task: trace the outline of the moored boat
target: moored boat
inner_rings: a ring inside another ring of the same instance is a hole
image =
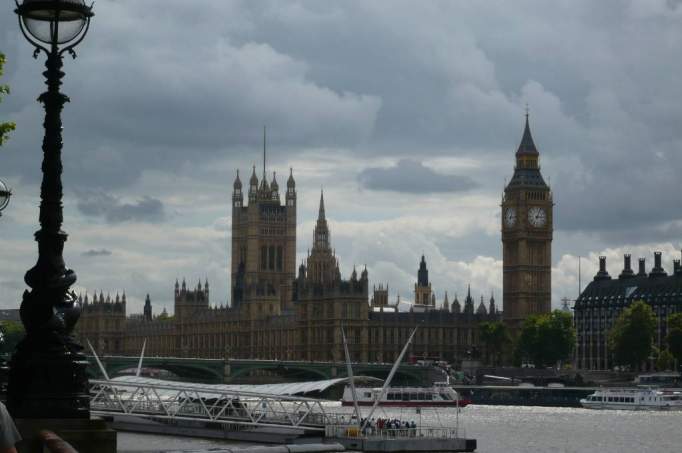
[[[601,389],[596,391],[586,398],[580,400],[581,405],[586,408],[595,409],[649,410],[682,410],[682,391],[678,390],[650,389],[640,388],[635,388],[631,389]]]
[[[379,401],[378,406],[423,407],[464,407],[471,403],[469,400],[460,398],[458,394],[451,386],[444,382],[437,382],[431,387],[389,387],[383,396]],[[357,402],[359,406],[373,406],[381,394],[382,388],[361,388],[356,388]],[[343,406],[354,406],[352,391],[350,386],[346,386],[343,394],[342,403]]]

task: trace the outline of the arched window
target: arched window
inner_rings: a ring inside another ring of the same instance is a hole
[[[282,246],[278,246],[277,249],[277,260],[276,262],[277,266],[276,266],[278,271],[281,271],[283,266],[282,251],[283,253]]]
[[[267,248],[266,246],[262,246],[261,249],[261,269],[267,269]]]
[[[268,266],[270,270],[274,270],[275,268],[275,247],[271,245],[269,248],[269,266]]]

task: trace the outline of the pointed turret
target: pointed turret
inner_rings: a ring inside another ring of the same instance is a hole
[[[237,190],[241,191],[242,187],[242,183],[239,176],[239,170],[237,169],[236,173],[236,177],[233,184],[233,188],[236,192]]]
[[[243,206],[243,202],[242,183],[239,176],[239,169],[237,172],[233,187],[234,190],[232,199],[233,203],[233,208],[239,208]]]
[[[529,123],[529,115],[530,114],[526,113],[526,117],[525,126],[522,138],[516,153],[517,158],[523,155],[527,155],[538,156],[539,154],[531,134]]]
[[[457,314],[461,313],[461,305],[458,299],[457,294],[455,294],[455,297],[453,302],[451,308],[452,313],[456,313]]]
[[[491,290],[491,296],[489,302],[489,311],[488,309],[489,314],[493,315],[497,313],[497,311],[494,296],[494,294]]]
[[[143,316],[145,321],[151,321],[152,319],[152,308],[151,303],[150,296],[151,295],[147,294],[145,300],[145,302],[143,310]]]
[[[270,185],[271,195],[272,200],[275,201],[279,202],[279,186],[276,179],[276,172],[273,172],[273,177],[272,181]]]
[[[445,311],[449,311],[450,309],[450,305],[448,299],[448,295],[447,291],[445,291],[443,303],[442,308]]]
[[[291,189],[295,188],[295,181],[293,175],[293,167],[290,167],[290,175],[287,181],[287,188],[291,188]]]
[[[484,303],[484,299],[483,295],[481,295],[480,302],[478,307],[476,311],[476,314],[481,315],[486,315],[487,313],[487,311]]]
[[[472,297],[471,296],[470,285],[468,285],[467,295],[465,300],[464,307],[464,313],[467,314],[473,314],[474,312],[474,302]]]
[[[251,190],[256,190],[258,186],[258,179],[255,171],[257,166],[253,165],[253,169],[252,174],[250,180],[250,186]]]
[[[418,285],[421,286],[428,286],[429,284],[428,275],[428,271],[425,260],[425,256],[423,255],[422,254],[418,272]]]
[[[322,250],[330,250],[330,237],[329,230],[326,219],[323,192],[321,191],[320,203],[319,208],[318,217],[314,232],[314,240],[313,251]]]
[[[250,178],[249,185],[249,203],[255,202],[257,197],[258,191],[258,185],[259,181],[256,175],[256,167],[257,166],[253,165],[252,170],[252,174]]]
[[[548,187],[543,179],[539,169],[539,153],[534,141],[530,130],[528,114],[526,114],[525,126],[522,138],[516,153],[516,165],[514,174],[506,188],[512,188],[518,186],[531,187],[535,190],[540,189],[548,190]]]
[[[286,206],[291,208],[295,207],[296,203],[295,181],[293,177],[293,168],[290,168],[290,173],[289,177],[287,181],[286,200]]]
[[[318,218],[318,222],[321,220],[326,220],[325,211],[324,200],[323,191],[321,188],[321,193],[319,207]]]

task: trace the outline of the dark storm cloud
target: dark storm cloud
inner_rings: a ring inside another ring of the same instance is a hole
[[[90,32],[79,48],[77,60],[65,59],[64,91],[73,101],[64,109],[65,176],[78,175],[78,185],[99,188],[124,187],[136,181],[144,170],[174,171],[184,165],[242,154],[245,148],[255,152],[259,147],[262,124],[268,124],[270,142],[280,147],[349,146],[364,141],[371,133],[382,100],[365,92],[335,91],[309,77],[307,62],[277,51],[272,43],[237,39],[241,29],[252,27],[251,20],[238,2],[215,2],[200,10],[187,8],[182,2],[163,1],[164,17],[153,26],[140,20],[147,14],[157,14],[159,4],[109,1],[98,4]],[[8,172],[36,182],[38,177],[37,155],[26,150],[40,151],[42,112],[34,100],[42,88],[40,77],[41,64],[30,58],[31,49],[24,43],[9,10],[7,14],[0,14],[0,33],[7,37],[8,73],[13,91],[6,103],[19,128],[8,146]]]
[[[105,249],[92,249],[82,253],[81,255],[85,257],[96,257],[111,256],[112,254],[113,253],[109,250]]]
[[[77,207],[80,212],[84,215],[92,217],[103,217],[107,223],[117,223],[130,221],[135,222],[142,222],[157,223],[163,221],[166,217],[163,203],[159,200],[151,197],[144,197],[140,199],[135,203],[121,203],[117,198],[102,192],[79,192]]]
[[[384,168],[368,168],[362,171],[359,176],[359,181],[365,188],[373,190],[382,190],[421,194],[439,192],[451,192],[468,190],[476,187],[476,183],[470,178],[465,176],[441,174],[434,171],[420,162],[409,159],[402,159],[395,166]]]
[[[558,2],[550,9],[541,1],[429,2],[374,1],[205,2],[200,10],[183,1],[107,1],[96,4],[92,30],[79,48],[78,60],[65,59],[64,90],[73,101],[64,108],[65,186],[100,189],[132,187],[146,170],[168,174],[190,172],[206,160],[249,155],[259,148],[261,124],[268,124],[272,139],[291,160],[312,147],[336,146],[351,154],[372,148],[373,156],[408,157],[417,144],[427,159],[455,151],[458,156],[490,162],[513,150],[520,136],[523,106],[528,101],[546,178],[551,177],[557,212],[557,229],[584,230],[620,238],[681,218],[682,206],[675,169],[682,168],[682,102],[682,58],[682,23],[679,1],[634,2],[578,0]],[[3,114],[19,125],[4,151],[3,173],[38,180],[42,113],[35,99],[42,88],[42,64],[30,58],[31,49],[20,36],[9,4],[0,16],[0,34],[7,57],[6,78],[13,91],[3,102]],[[112,212],[111,220],[139,216],[132,205]],[[490,173],[480,187],[499,187],[506,175]],[[386,190],[442,190],[443,181],[430,188],[390,187],[392,181],[382,183]]]

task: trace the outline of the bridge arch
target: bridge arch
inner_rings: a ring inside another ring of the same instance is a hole
[[[224,373],[224,362],[219,360],[209,364],[204,361],[194,361],[170,358],[159,358],[151,357],[143,359],[143,366],[158,369],[166,370],[174,374],[179,377],[194,381],[208,383],[223,383]],[[101,360],[110,378],[120,376],[122,371],[127,369],[136,368],[139,359],[134,357],[106,357]],[[93,358],[90,362],[90,366],[88,372],[91,377],[100,377],[100,372]]]
[[[247,377],[252,371],[267,370],[276,372],[278,375],[293,378],[300,377],[304,380],[331,379],[331,370],[317,366],[308,366],[304,364],[293,364],[289,363],[285,364],[279,363],[265,363],[261,362],[248,364],[240,363],[230,363],[231,372],[229,376],[230,380],[237,378]]]

